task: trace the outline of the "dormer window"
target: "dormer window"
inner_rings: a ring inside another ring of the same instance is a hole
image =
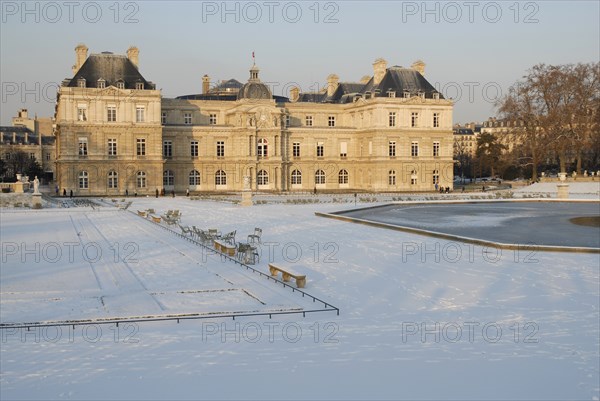
[[[433,99],[435,100],[439,100],[439,94],[438,92],[434,92],[433,95]]]
[[[142,82],[136,82],[136,89],[139,90],[143,90],[144,88],[144,83]]]
[[[390,90],[387,91],[387,94],[389,98],[395,98],[396,96],[396,92],[390,89]]]
[[[423,92],[419,92],[418,95],[421,99],[425,99],[425,93]]]
[[[116,87],[119,89],[125,89],[125,84],[123,80],[118,80],[116,84]]]
[[[408,90],[404,90],[403,93],[403,98],[409,98],[410,96],[410,92]]]
[[[101,89],[105,88],[106,84],[106,82],[103,78],[99,78],[101,79],[98,79],[97,84],[97,88]]]
[[[77,82],[78,86],[78,87],[83,88],[87,87],[86,86],[86,82],[85,78],[79,78]]]

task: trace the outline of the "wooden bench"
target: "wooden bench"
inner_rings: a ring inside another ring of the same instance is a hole
[[[159,216],[154,215],[150,215],[150,218],[151,216],[153,222],[158,223],[162,222],[161,221],[161,217]]]
[[[271,276],[277,276],[279,271],[282,273],[282,277],[284,282],[289,282],[291,277],[296,280],[296,284],[298,288],[304,288],[306,284],[306,275],[298,275],[293,273],[273,264],[269,263],[269,268]]]
[[[228,255],[231,256],[235,256],[236,250],[236,246],[219,240],[214,240],[214,246],[215,250]]]
[[[147,214],[147,212],[146,211],[142,211],[138,210],[137,213],[140,216],[145,218]]]

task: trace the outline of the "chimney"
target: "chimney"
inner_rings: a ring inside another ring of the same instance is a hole
[[[25,131],[24,138],[24,144],[28,144],[29,136],[28,138],[28,133],[29,132]]]
[[[75,75],[79,70],[86,60],[87,58],[88,48],[84,44],[80,44],[75,48],[76,56],[76,62],[72,69],[73,71],[73,75]]]
[[[387,62],[386,60],[382,58],[378,58],[373,64],[374,74],[374,84],[377,85],[381,82],[385,74],[387,66]]]
[[[425,75],[425,68],[426,64],[421,60],[416,60],[411,66],[411,68],[417,71],[423,76]]]
[[[333,96],[334,93],[338,86],[339,82],[339,78],[338,76],[334,74],[330,74],[327,78],[327,96],[329,97]]]
[[[16,142],[16,132],[13,131],[12,139],[12,143],[15,144]]]
[[[297,102],[299,98],[299,88],[295,86],[290,89],[290,98],[291,102]]]
[[[206,73],[202,78],[202,92],[203,94],[207,94],[209,92],[210,88],[210,78]]]
[[[18,112],[18,117],[20,118],[27,119],[28,117],[28,110],[26,109],[20,109]]]
[[[139,69],[139,50],[138,48],[134,46],[130,46],[127,51],[127,56],[128,58],[136,68],[137,69]]]

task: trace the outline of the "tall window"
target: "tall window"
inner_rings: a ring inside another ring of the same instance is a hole
[[[313,126],[313,116],[311,115],[307,115],[305,118],[305,125],[308,126]]]
[[[263,170],[260,170],[257,175],[257,185],[268,185],[269,181],[269,179],[267,171]]]
[[[140,188],[146,188],[146,173],[143,171],[139,171],[137,174],[136,179],[137,187]]]
[[[258,157],[263,157],[263,158],[268,156],[268,143],[267,139],[261,137],[258,141],[258,146],[257,153]]]
[[[291,117],[289,114],[285,116],[285,127],[283,128],[287,128],[290,127],[291,123]]]
[[[163,186],[173,186],[174,184],[174,173],[170,170],[165,170],[163,173]]]
[[[433,156],[436,157],[440,155],[439,153],[440,151],[440,143],[439,141],[435,141],[434,143],[433,141]]]
[[[395,127],[396,125],[396,112],[389,112],[389,127]]]
[[[137,156],[145,156],[146,154],[146,139],[144,138],[137,138],[136,141],[136,152]]]
[[[187,125],[191,125],[192,123],[192,113],[184,113],[184,124]]]
[[[136,109],[136,122],[144,122],[145,120],[145,107],[143,106],[137,106]]]
[[[411,144],[411,156],[413,157],[417,157],[419,154],[419,146],[417,141],[413,141]]]
[[[433,126],[434,128],[438,128],[440,125],[440,113],[436,112],[437,113],[433,113]]]
[[[209,124],[212,125],[216,125],[217,123],[217,114],[212,113],[210,114],[209,115]]]
[[[108,172],[108,176],[107,185],[109,189],[117,189],[118,187],[118,174],[116,171],[112,170]]]
[[[198,141],[191,141],[190,144],[190,156],[195,158],[198,157]]]
[[[89,187],[89,176],[87,171],[81,171],[78,177],[79,189],[88,189]]]
[[[88,154],[88,139],[85,137],[81,137],[78,139],[79,145],[79,156],[87,156]]]
[[[166,140],[168,141],[163,141],[163,157],[166,158],[172,158],[172,141],[170,140]]]
[[[107,109],[107,121],[110,122],[115,122],[117,121],[116,112],[116,106],[108,106]]]
[[[296,157],[300,157],[300,143],[298,142],[294,142],[293,144],[292,153],[293,157],[298,158]]]
[[[136,82],[136,89],[139,90],[143,90],[144,88],[144,83],[142,82]]]
[[[348,174],[347,170],[343,169],[339,171],[338,178],[338,183],[341,184],[348,184]]]
[[[218,170],[215,174],[215,183],[217,186],[222,185],[226,185],[226,173],[222,170]]]
[[[396,185],[396,174],[395,170],[390,170],[388,174],[388,183],[391,187],[392,186]]]
[[[109,138],[108,141],[108,156],[117,156],[117,139],[113,138]]]
[[[97,82],[97,88],[104,89],[106,86],[106,81],[104,79],[100,78]]]
[[[217,157],[224,157],[225,155],[225,142],[223,141],[217,141],[216,146],[216,153]]]
[[[78,121],[87,121],[87,108],[84,106],[78,106],[77,112],[78,114]]]
[[[439,172],[438,170],[434,170],[433,173],[433,182],[432,182],[435,186],[435,184],[439,184]]]
[[[296,169],[292,171],[291,176],[291,184],[294,185],[300,185],[302,182],[302,175],[300,171]]]
[[[347,142],[340,142],[340,157],[342,158],[346,158],[347,156]]]
[[[317,142],[316,153],[317,153],[317,157],[323,157],[324,155],[324,143],[322,142]]]
[[[46,154],[46,160],[49,161],[51,160],[51,153],[49,152],[47,153]]]
[[[331,127],[335,127],[336,123],[336,119],[335,116],[329,116],[328,119],[328,126]]]
[[[396,142],[394,141],[389,141],[388,147],[388,151],[389,157],[395,157],[396,155]]]
[[[166,112],[162,112],[161,115],[161,123],[162,125],[166,125],[167,118],[167,114]]]
[[[315,184],[325,184],[325,174],[323,170],[317,170],[315,174]]]
[[[411,115],[411,127],[417,127],[418,125],[418,121],[419,113],[417,112],[412,112]]]
[[[192,186],[196,186],[200,185],[200,173],[196,170],[194,170],[189,173],[189,185]]]

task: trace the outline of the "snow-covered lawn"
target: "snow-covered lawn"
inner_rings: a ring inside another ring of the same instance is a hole
[[[600,255],[497,250],[317,217],[314,211],[329,212],[352,208],[352,204],[264,205],[249,207],[179,198],[136,198],[130,209],[181,209],[183,224],[236,232],[239,241],[259,227],[263,228],[262,257],[256,267],[267,274],[269,260],[307,275],[306,291],[340,308],[340,316],[330,312],[302,315],[168,322],[85,326],[3,331],[0,346],[0,399],[201,399],[598,399],[600,395],[600,284],[599,277]],[[1,213],[2,263],[0,270],[0,318],[3,323],[149,315],[310,309],[312,301],[202,249],[126,211],[73,208],[35,211],[6,211]]]

